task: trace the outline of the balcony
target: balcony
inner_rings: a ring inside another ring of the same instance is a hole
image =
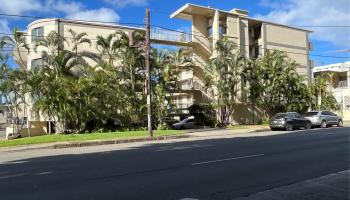
[[[156,27],[151,29],[150,37],[152,42],[154,43],[161,44],[169,45],[186,46],[190,46],[192,42],[192,34],[190,33],[186,33],[179,31],[165,30],[167,29],[157,28]]]
[[[335,89],[340,88],[347,88],[348,86],[348,81],[347,80],[343,80],[341,81],[340,81],[334,84],[334,88],[337,88]]]
[[[214,95],[213,91],[209,91],[209,93],[204,86],[202,84],[195,80],[191,79],[187,79],[187,80],[180,81],[180,89],[184,91],[189,90],[196,90],[200,91],[209,99],[214,99]]]

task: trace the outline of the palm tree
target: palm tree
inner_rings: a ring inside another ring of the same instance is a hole
[[[71,40],[72,46],[72,51],[75,52],[75,56],[78,57],[78,50],[79,46],[85,43],[91,46],[91,40],[87,38],[85,38],[89,35],[85,32],[79,33],[79,34],[74,31],[75,30],[69,29],[68,31],[71,35],[72,36]]]
[[[20,65],[23,69],[27,70],[27,65],[23,60],[21,52],[23,51],[22,49],[26,50],[28,54],[29,52],[29,47],[27,43],[26,42],[26,36],[24,32],[19,31],[19,29],[15,28],[13,30],[13,37],[7,36],[2,36],[0,39],[0,49],[8,48],[13,49],[15,49],[20,61]]]
[[[224,126],[228,124],[233,112],[238,99],[238,91],[240,90],[239,86],[241,78],[241,72],[244,65],[244,58],[237,50],[236,52],[237,45],[229,41],[226,38],[218,41],[216,45],[216,50],[218,53],[215,58],[211,59],[209,65],[207,74],[212,74],[213,77],[215,77],[213,81],[213,87],[216,88],[218,94],[217,97],[217,105],[220,111],[218,112],[221,125]]]
[[[100,52],[102,58],[103,57],[107,57],[109,65],[113,65],[113,61],[114,61],[117,55],[117,50],[121,48],[122,47],[128,46],[128,39],[125,33],[121,32],[114,32],[116,33],[109,34],[109,35],[105,37],[98,35],[97,38],[96,47],[99,52]]]
[[[64,49],[64,43],[68,41],[63,37],[56,32],[55,31],[51,31],[47,36],[38,38],[38,40],[36,40],[34,46],[34,50],[37,51],[37,48],[40,47],[45,47],[48,51],[48,52],[45,50],[42,51],[43,55],[43,59],[44,57],[48,57],[48,55],[57,55],[60,51],[60,50]]]
[[[328,85],[327,81],[323,78],[319,76],[315,78],[313,83],[311,87],[311,90],[314,96],[315,100],[314,99],[314,104],[319,110],[322,103],[321,103],[318,103],[319,98],[321,102],[322,102],[322,98],[326,97],[327,95],[327,91]]]
[[[261,79],[261,74],[259,65],[259,61],[255,59],[250,59],[249,61],[248,59],[245,68],[243,68],[243,80],[248,83],[248,88],[249,92],[248,93],[248,97],[252,106],[253,118],[253,122],[255,125],[255,112],[258,101],[262,91],[262,84],[260,83]]]

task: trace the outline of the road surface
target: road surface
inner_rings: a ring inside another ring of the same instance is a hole
[[[88,148],[105,148],[101,147],[73,148],[64,150],[72,152],[72,154],[52,154],[52,152],[61,150],[41,150],[41,156],[28,156],[28,158],[10,160],[23,152],[1,153],[0,158],[0,195],[3,200],[19,199],[34,200],[104,199],[122,200],[135,199],[165,200],[170,199],[211,199],[224,200],[247,196],[271,189],[343,171],[349,169],[349,160],[350,128],[329,128],[306,131],[298,131],[284,134],[263,137],[229,138],[171,143],[151,144],[132,148],[113,150],[114,145],[110,146],[108,151],[86,153],[80,154],[79,151],[84,151]]]

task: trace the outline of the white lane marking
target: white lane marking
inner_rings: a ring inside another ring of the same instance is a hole
[[[193,145],[191,146],[183,146],[164,149],[160,149],[153,151],[156,152],[170,151],[179,150],[188,149],[201,148],[210,147],[214,145]]]
[[[51,171],[48,171],[44,172],[37,173],[34,175],[43,175],[52,174],[52,172]]]
[[[264,154],[258,154],[254,155],[244,156],[239,157],[235,157],[223,159],[209,161],[201,162],[193,163],[191,164],[192,166],[197,165],[209,164],[214,163],[227,161],[234,160],[242,159],[247,158],[258,157],[266,155]]]
[[[179,200],[198,200],[200,199],[190,198],[183,198],[181,199]]]

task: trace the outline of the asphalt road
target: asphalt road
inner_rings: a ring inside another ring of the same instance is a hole
[[[49,156],[24,159],[0,164],[0,198],[4,200],[17,199],[49,200],[90,199],[112,200],[145,199],[160,200],[175,199],[218,199],[222,200],[245,196],[270,189],[342,171],[349,170],[349,160],[350,128],[331,128],[306,131],[300,131],[279,135],[260,137],[206,140],[163,144],[154,144],[146,146],[122,150],[83,154]],[[79,151],[79,148],[74,148],[69,151]]]

